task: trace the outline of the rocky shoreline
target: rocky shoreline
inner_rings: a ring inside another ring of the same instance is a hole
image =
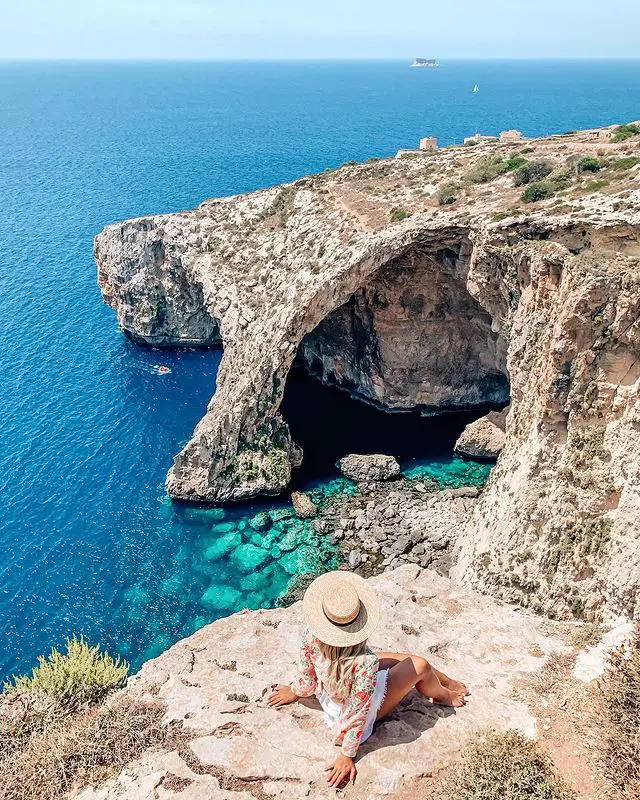
[[[425,568],[430,567],[446,578],[452,563],[451,555],[457,534],[467,522],[481,493],[480,486],[468,486],[440,489],[436,481],[425,479],[407,479],[400,471],[399,465],[389,456],[354,456],[341,460],[337,466],[354,477],[365,477],[363,481],[353,483],[353,490],[331,494],[326,498],[297,492],[292,495],[292,505],[299,519],[307,521],[312,518],[311,527],[325,545],[328,541],[336,550],[335,566],[339,569],[349,569],[367,578],[391,571],[404,564],[412,564]],[[305,588],[318,572],[312,570],[295,575],[278,603],[285,606],[301,598]],[[269,517],[265,511],[254,524]],[[359,471],[353,469],[353,463],[358,463]],[[371,480],[372,475],[379,480]]]

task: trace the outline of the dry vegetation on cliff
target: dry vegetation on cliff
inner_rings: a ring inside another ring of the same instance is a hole
[[[111,695],[124,685],[128,672],[128,666],[75,638],[67,641],[67,651],[64,655],[54,649],[47,658],[41,657],[31,676],[22,676],[6,686],[0,696],[0,799],[5,800],[59,800],[73,789],[99,784],[149,748],[167,740],[168,730],[161,722],[164,709],[161,703],[148,704],[122,694]]]
[[[600,761],[608,781],[622,800],[637,800],[640,796],[640,623],[636,629],[635,636],[629,648],[623,648],[613,653],[609,669],[601,679],[599,685],[599,705],[602,710],[602,721]]]

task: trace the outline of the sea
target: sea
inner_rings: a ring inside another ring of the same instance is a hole
[[[162,486],[173,456],[190,435],[214,391],[219,350],[158,350],[137,346],[124,337],[97,290],[91,240],[107,223],[141,215],[189,209],[209,197],[244,192],[416,145],[421,136],[435,135],[441,145],[460,143],[465,135],[517,128],[530,137],[628,121],[640,115],[640,61],[442,61],[438,69],[409,69],[410,58],[403,61],[203,62],[0,62],[0,679],[28,671],[37,658],[75,633],[127,659],[133,668],[213,619],[246,607],[272,606],[298,572],[335,567],[337,553],[308,526],[293,519],[287,498],[223,508],[171,503]],[[451,445],[466,419],[456,414],[434,421],[387,415],[323,390],[304,376],[293,377],[285,399],[293,430],[307,451],[305,469],[296,482],[319,499],[352,487],[334,471],[333,461],[351,448],[395,452],[410,477],[430,477],[443,486],[485,482],[490,466],[454,458]],[[271,527],[256,531],[255,514],[270,510]]]

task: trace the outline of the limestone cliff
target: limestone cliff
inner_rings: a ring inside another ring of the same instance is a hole
[[[504,448],[485,493],[458,544],[458,575],[475,585],[536,608],[563,615],[596,613],[605,605],[612,613],[632,611],[639,601],[640,550],[635,527],[640,511],[638,412],[640,285],[639,136],[617,143],[607,130],[517,143],[484,144],[347,167],[256,193],[206,202],[194,211],[110,225],[94,243],[100,286],[124,330],[138,341],[164,345],[224,343],[216,393],[187,446],[178,454],[166,480],[169,493],[177,498],[223,501],[282,491],[302,456],[279,410],[287,375],[295,359],[319,378],[385,410],[433,413],[448,408],[511,404]],[[549,178],[534,187],[543,200],[527,204],[513,178],[514,170],[530,163]]]

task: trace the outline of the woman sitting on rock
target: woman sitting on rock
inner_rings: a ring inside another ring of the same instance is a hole
[[[354,759],[360,745],[370,737],[375,721],[389,713],[413,688],[437,704],[459,707],[465,704],[466,687],[435,669],[422,657],[403,653],[381,652],[375,653],[367,647],[366,640],[379,622],[379,609],[375,593],[365,580],[353,573],[337,571],[321,575],[308,587],[303,600],[303,615],[307,624],[302,643],[297,674],[291,686],[279,685],[268,698],[268,705],[277,708],[315,693],[325,713],[325,723],[335,732],[336,744],[341,744],[341,753],[327,768],[327,779],[331,787],[339,787],[345,780],[354,781],[356,774]]]

